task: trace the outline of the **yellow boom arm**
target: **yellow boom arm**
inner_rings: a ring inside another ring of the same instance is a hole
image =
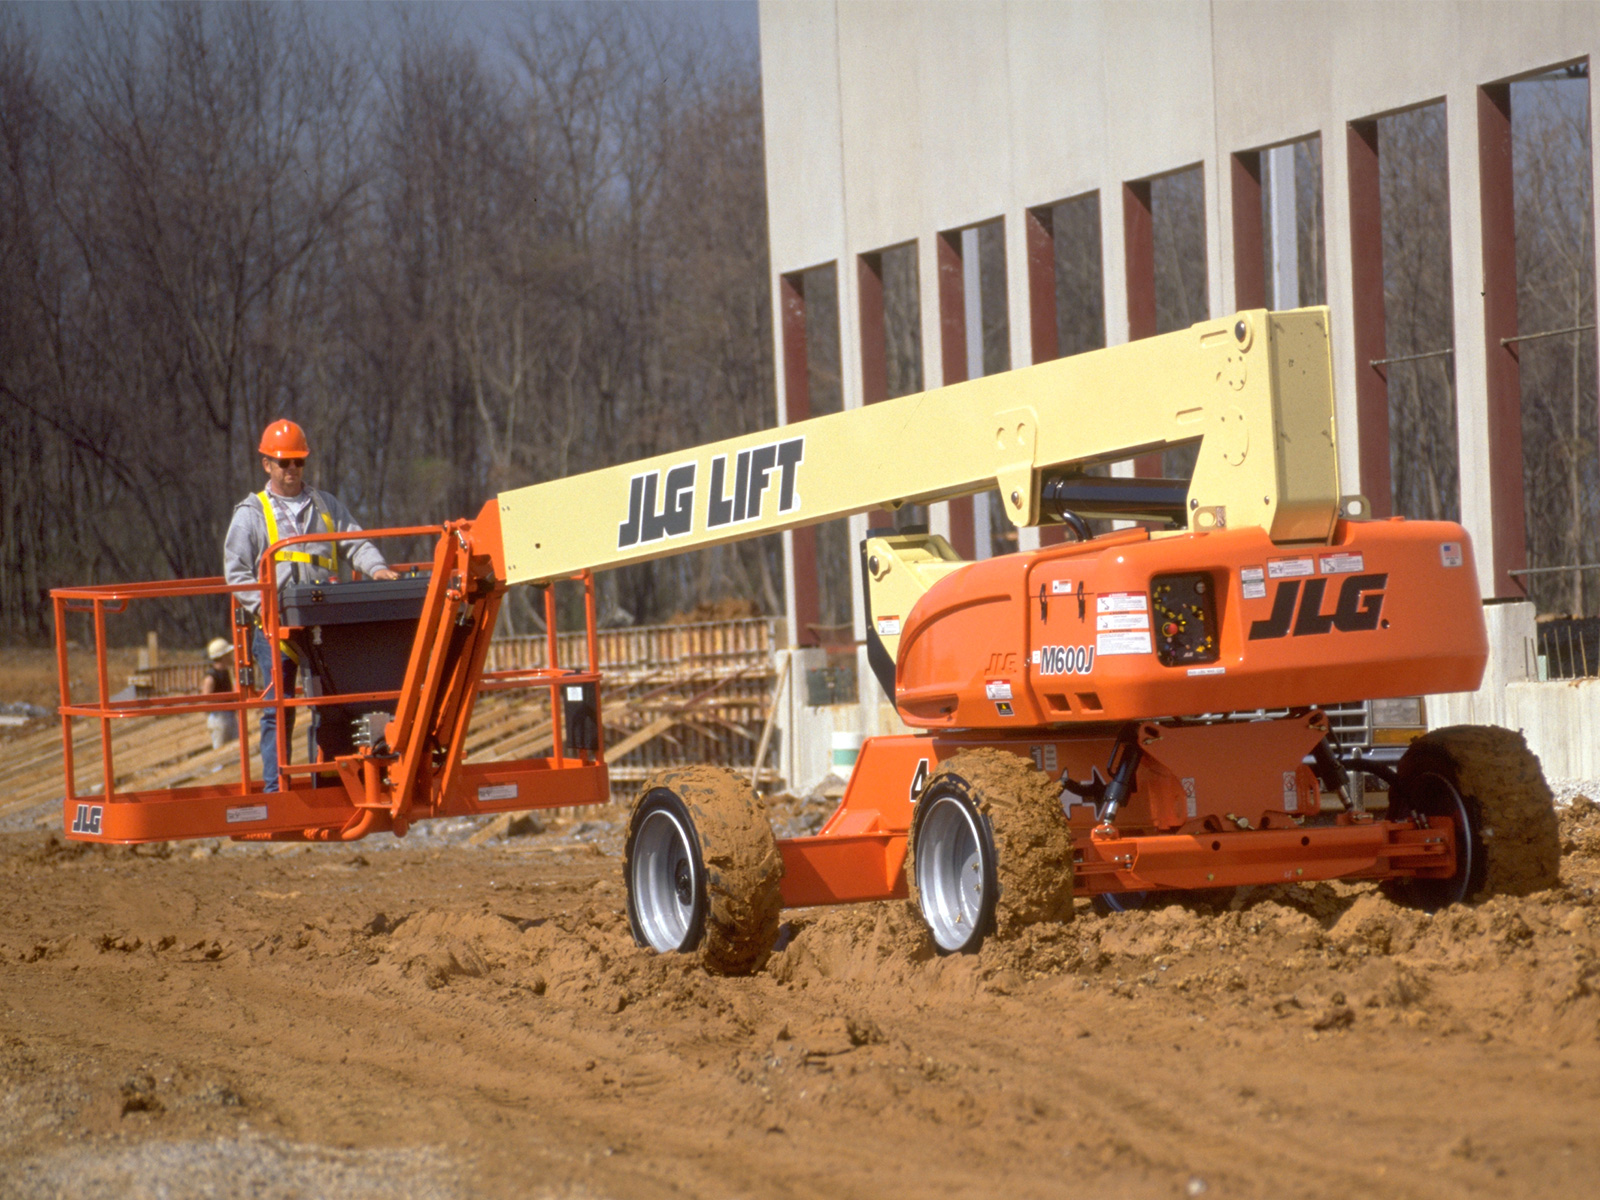
[[[1190,527],[1262,526],[1277,543],[1327,541],[1340,511],[1327,309],[1247,311],[1177,332],[504,493],[497,499],[507,583],[538,582],[589,568],[604,569],[909,502],[926,503],[998,487],[1009,519],[1020,526],[1041,524],[1041,480],[1047,476],[1198,441],[1198,457],[1186,500]]]

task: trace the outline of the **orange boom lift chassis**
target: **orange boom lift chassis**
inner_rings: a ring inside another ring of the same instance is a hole
[[[630,812],[625,869],[634,936],[659,951],[696,950],[716,970],[749,971],[771,952],[781,908],[913,896],[941,951],[971,951],[992,933],[1070,914],[1074,895],[1119,909],[1152,894],[1338,878],[1382,880],[1397,898],[1430,907],[1555,878],[1555,823],[1537,762],[1508,731],[1465,727],[1431,733],[1406,748],[1339,744],[1321,704],[1476,689],[1488,655],[1475,565],[1466,532],[1453,522],[1368,521],[1366,501],[1340,491],[1326,309],[1246,312],[1176,333],[499,495],[474,520],[358,536],[436,535],[435,557],[406,580],[275,590],[271,563],[296,537],[271,547],[252,586],[205,580],[56,590],[66,772],[65,821],[71,838],[119,843],[194,837],[349,840],[432,817],[599,803],[608,799],[595,646],[593,571],[877,509],[937,501],[994,487],[1016,525],[1064,525],[1077,540],[970,564],[925,529],[870,532],[860,551],[869,661],[911,734],[868,739],[838,809],[815,836],[774,841],[761,799],[729,772],[696,766],[648,782]],[[241,629],[240,592],[257,592],[265,635],[299,648],[313,664],[320,694],[285,698],[281,680],[251,680],[240,636],[240,689],[229,696],[110,700],[104,619],[136,600],[228,594]],[[286,790],[268,795],[250,781],[247,737],[236,784],[118,793],[110,725],[127,716],[268,708],[320,708],[333,736],[313,764],[280,763]],[[550,693],[552,755],[514,762],[470,763],[463,748],[477,695],[513,687]],[[547,666],[512,673],[484,670],[490,638],[506,588],[546,584]],[[1182,444],[1198,447],[1190,480],[1107,479],[1090,468]],[[67,620],[79,611],[93,618],[99,688],[93,704],[68,694]],[[587,666],[563,669],[557,658],[555,583],[584,587]],[[99,721],[103,762],[98,787],[80,795],[73,770],[73,723]],[[1367,812],[1352,769],[1389,783],[1386,811]],[[1087,518],[1120,518],[1120,530],[1091,537]],[[390,645],[388,672],[370,665]]]

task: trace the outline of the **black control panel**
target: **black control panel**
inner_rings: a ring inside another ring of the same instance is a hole
[[[1156,647],[1160,661],[1169,666],[1207,663],[1219,658],[1214,598],[1214,583],[1210,574],[1198,572],[1158,576],[1153,579],[1151,588],[1152,614]]]

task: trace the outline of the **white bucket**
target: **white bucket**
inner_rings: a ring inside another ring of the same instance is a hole
[[[862,734],[851,732],[835,732],[831,736],[831,766],[834,773],[848,779],[854,768],[864,739]]]

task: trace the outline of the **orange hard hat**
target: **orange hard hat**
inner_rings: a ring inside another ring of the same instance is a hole
[[[299,425],[289,420],[279,419],[270,423],[262,434],[259,451],[263,455],[276,458],[309,456],[309,447],[304,433]]]

